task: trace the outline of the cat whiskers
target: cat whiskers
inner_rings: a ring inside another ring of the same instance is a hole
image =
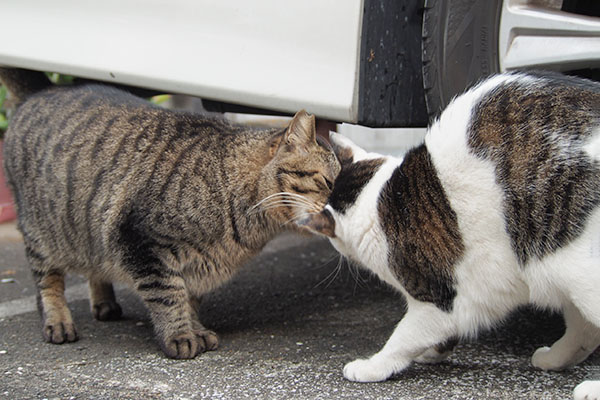
[[[295,193],[285,192],[279,192],[266,197],[253,206],[247,211],[247,215],[249,215],[283,206],[294,206],[303,210],[306,212],[319,211],[324,207],[324,204],[318,204],[305,197]],[[290,222],[295,219],[286,222]]]
[[[281,192],[270,195],[266,197],[250,208],[248,209],[247,213],[248,215],[254,213],[259,212],[265,209],[266,207],[269,208],[274,204],[278,202],[294,202],[298,201],[299,202],[305,200],[305,199],[300,200],[296,199],[292,196],[288,196],[288,192]]]
[[[366,283],[366,280],[362,278],[360,266],[356,263],[349,259],[347,259],[348,271],[349,270],[350,274],[354,280],[355,281],[355,285],[354,289],[355,291],[357,287],[363,287],[363,284]]]
[[[325,286],[326,288],[330,286],[335,280],[339,275],[342,270],[343,263],[344,261],[344,257],[340,254],[339,253],[338,261],[335,268],[328,274],[325,278],[315,285],[315,288],[318,287],[326,282],[327,282]],[[325,262],[328,262],[335,258],[335,254],[334,256]]]
[[[254,209],[260,206],[262,203],[271,201],[272,200],[296,200],[300,202],[304,202],[307,205],[312,205],[312,202],[308,199],[300,194],[288,192],[279,192],[270,195],[266,197],[253,206],[250,210]]]

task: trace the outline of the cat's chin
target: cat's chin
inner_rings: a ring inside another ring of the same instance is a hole
[[[335,250],[339,252],[343,257],[349,258],[344,245],[343,246],[343,242],[336,238],[329,238],[330,243],[331,243]]]
[[[336,251],[344,258],[352,263],[353,263],[359,266],[365,266],[359,260],[353,257],[349,251],[348,252],[342,241],[337,238],[328,238],[330,242]]]

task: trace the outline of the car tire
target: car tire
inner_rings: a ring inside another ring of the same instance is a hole
[[[452,98],[483,77],[499,71],[498,37],[502,0],[479,1],[475,0],[426,0],[423,20],[422,43],[423,81],[425,92],[426,107],[431,118],[436,115],[449,103]]]

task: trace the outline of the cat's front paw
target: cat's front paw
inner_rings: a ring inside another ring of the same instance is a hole
[[[217,349],[219,342],[217,334],[215,332],[205,329],[196,329],[193,331],[197,337],[204,341],[203,351],[212,351]]]
[[[45,341],[50,343],[57,344],[62,344],[68,342],[74,342],[78,340],[78,335],[75,326],[72,322],[58,321],[53,321],[45,320],[44,325],[42,332]]]
[[[168,357],[178,359],[192,359],[202,352],[214,350],[218,347],[218,337],[213,331],[205,330],[196,330],[179,334],[164,341],[161,345],[164,352]]]
[[[549,361],[550,347],[539,347],[534,353],[531,359],[531,362],[534,367],[539,368],[545,370],[552,370],[552,366]]]
[[[380,366],[375,364],[371,359],[358,359],[345,365],[343,372],[344,377],[350,381],[359,382],[377,382],[386,380],[392,374],[390,372]]]
[[[597,381],[585,381],[576,386],[573,392],[573,396],[574,400],[600,400],[600,381],[596,380]]]
[[[204,351],[205,341],[200,337],[199,337],[192,332],[186,332],[166,339],[161,345],[164,352],[168,357],[178,359],[192,359],[198,354]]]
[[[561,360],[550,347],[539,347],[534,353],[531,360],[533,366],[540,369],[545,370],[559,371],[565,369],[570,365],[565,364],[565,360]]]

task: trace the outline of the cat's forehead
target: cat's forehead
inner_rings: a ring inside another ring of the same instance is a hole
[[[318,136],[317,135],[316,140],[318,151],[320,154],[320,158],[324,164],[323,166],[326,170],[327,175],[333,180],[338,174],[340,172],[341,166],[338,159],[335,154],[331,145],[324,139]]]
[[[329,199],[329,205],[335,210],[342,213],[352,206],[364,188],[373,177],[386,160],[380,156],[379,158],[364,159],[350,164],[344,164],[335,182],[334,189]]]

